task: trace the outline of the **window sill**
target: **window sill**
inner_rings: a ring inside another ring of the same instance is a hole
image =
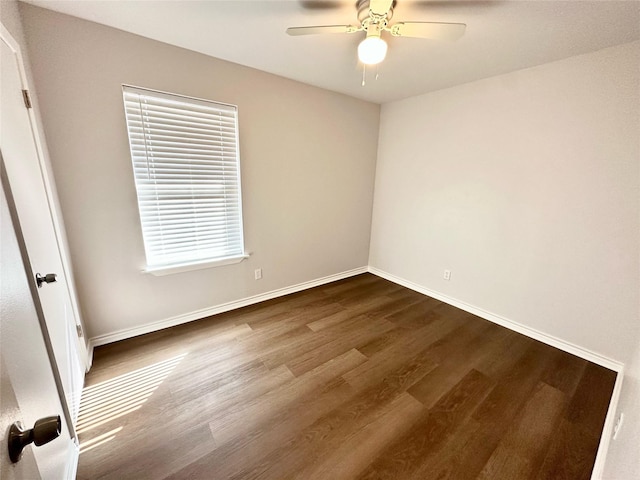
[[[163,276],[178,273],[215,267],[240,263],[249,257],[248,253],[243,255],[235,256],[212,261],[207,261],[194,263],[180,264],[167,266],[149,267],[143,270],[143,273],[147,273],[156,276]]]

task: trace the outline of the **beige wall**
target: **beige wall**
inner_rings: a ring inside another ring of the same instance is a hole
[[[379,106],[78,19],[21,3],[21,7],[54,173],[63,209],[82,309],[90,337],[113,333],[367,265],[379,117]],[[245,232],[245,244],[252,257],[240,264],[158,277],[140,273],[145,264],[121,95],[123,83],[220,101],[238,105]],[[252,271],[263,268],[263,279],[255,282]]]
[[[640,41],[384,105],[382,109],[370,259],[370,265],[437,292],[621,362],[630,360],[638,335],[640,282],[638,266],[640,247],[638,194],[640,187],[640,102],[639,81]],[[443,279],[444,269],[453,271],[450,282]]]

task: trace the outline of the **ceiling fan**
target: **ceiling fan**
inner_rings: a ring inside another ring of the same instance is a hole
[[[297,27],[290,27],[285,32],[291,36],[321,34],[366,32],[366,38],[358,45],[358,59],[366,65],[374,65],[379,63],[385,58],[387,50],[387,43],[381,38],[382,32],[389,32],[392,36],[421,38],[452,41],[460,38],[465,33],[466,25],[462,23],[418,22],[401,22],[389,25],[396,2],[395,0],[358,0],[356,4],[359,25],[336,25]]]

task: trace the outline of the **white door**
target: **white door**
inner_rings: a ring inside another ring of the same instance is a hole
[[[68,281],[69,271],[61,240],[46,167],[38,141],[34,114],[25,101],[23,91],[28,89],[19,47],[1,23],[1,98],[0,150],[4,159],[8,181],[11,188],[26,247],[31,263],[30,281],[35,281],[35,273],[58,275],[55,283],[45,283],[37,291],[39,301],[42,306],[53,353],[64,395],[64,402],[69,414],[72,432],[77,416],[81,391],[84,379],[85,362],[81,355],[85,342],[80,338],[77,327],[80,323],[74,293]]]
[[[37,312],[37,298],[32,295],[22,254],[26,255],[26,250],[20,251],[18,237],[10,216],[7,199],[7,189],[3,185],[0,192],[0,347],[0,453],[0,476],[3,480],[44,479],[70,479],[74,477],[77,464],[77,449],[67,424],[55,379],[55,372],[48,355],[44,335]],[[29,445],[23,451],[22,458],[16,464],[10,461],[7,445],[7,433],[14,422],[20,421],[25,429],[31,429],[37,419],[58,415],[62,418],[61,436],[40,447]]]

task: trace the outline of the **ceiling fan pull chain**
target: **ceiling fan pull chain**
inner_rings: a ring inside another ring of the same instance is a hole
[[[365,81],[366,71],[366,64],[363,64],[363,69],[362,84],[360,84],[364,87],[366,83]]]
[[[379,77],[379,69],[378,65],[376,65],[376,69],[375,80],[377,81]]]

